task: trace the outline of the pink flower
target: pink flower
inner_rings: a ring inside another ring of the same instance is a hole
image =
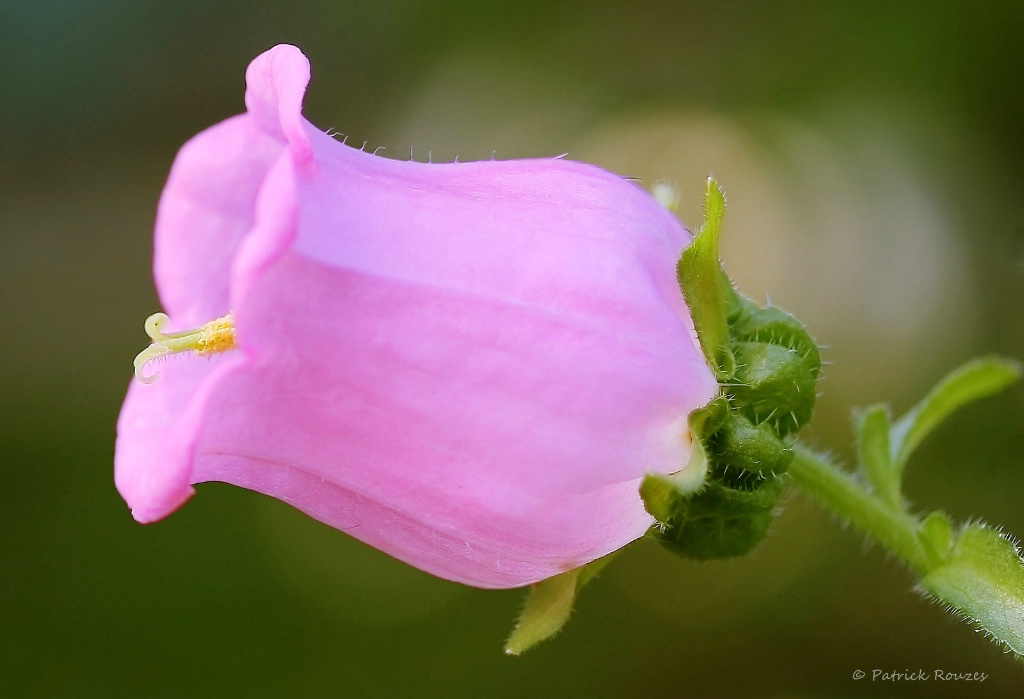
[[[700,350],[673,272],[688,235],[643,189],[596,167],[558,159],[438,164],[393,161],[347,147],[316,129],[300,115],[310,65],[298,49],[282,44],[256,58],[247,70],[246,111],[199,134],[181,149],[162,196],[156,224],[155,275],[161,300],[175,328],[197,327],[226,314],[208,358],[175,357],[163,362],[158,383],[132,382],[119,420],[115,460],[116,486],[140,523],[161,519],[183,504],[200,481],[223,481],[266,493],[416,567],[445,578],[485,588],[519,587],[587,563],[640,537],[651,524],[637,491],[645,472],[678,472],[689,460],[688,413],[714,396],[716,384]],[[162,344],[200,350],[198,334]]]

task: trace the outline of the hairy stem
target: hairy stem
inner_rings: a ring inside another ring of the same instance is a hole
[[[849,474],[822,456],[799,444],[794,444],[794,458],[788,470],[792,483],[830,512],[842,517],[904,561],[920,575],[926,574],[931,567],[928,556],[918,537],[919,520],[904,512],[890,507]]]

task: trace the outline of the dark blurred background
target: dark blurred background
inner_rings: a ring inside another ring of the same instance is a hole
[[[150,272],[152,220],[163,181],[179,145],[199,130],[242,110],[243,74],[249,60],[279,41],[298,44],[310,57],[314,76],[304,112],[311,121],[396,158],[440,161],[564,154],[644,181],[672,180],[681,190],[683,220],[697,226],[704,178],[713,171],[729,194],[724,259],[746,292],[795,312],[829,348],[823,398],[809,438],[849,457],[848,408],[885,399],[902,411],[947,370],[981,352],[1024,357],[1024,5],[1019,0],[831,3],[579,2],[524,0],[229,2],[110,0],[0,1],[0,670],[0,695],[86,697],[623,697],[1020,696],[1022,668],[966,625],[911,590],[913,580],[901,567],[792,493],[770,539],[746,559],[709,564],[680,561],[647,542],[631,549],[588,588],[571,623],[558,638],[515,660],[500,653],[523,593],[474,591],[409,569],[264,497],[220,484],[203,485],[189,505],[165,521],[144,528],[134,523],[111,483],[114,425],[147,315],[158,309]],[[908,472],[907,493],[920,509],[943,508],[957,518],[979,517],[1024,535],[1024,388],[964,410],[925,445]],[[872,669],[985,672],[982,683],[870,682]]]

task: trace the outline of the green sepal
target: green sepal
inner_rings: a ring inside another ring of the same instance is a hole
[[[895,469],[901,472],[909,457],[924,438],[958,408],[1001,391],[1009,386],[1021,376],[1021,366],[1016,362],[998,357],[989,357],[973,360],[963,365],[948,375],[919,403],[892,426],[890,441],[891,459]]]
[[[773,518],[775,505],[782,488],[782,481],[777,478],[767,478],[761,487],[753,490],[745,490],[730,488],[716,481],[710,481],[702,492],[687,498],[680,498],[675,501],[672,515],[668,520],[666,528],[652,532],[670,550],[687,557],[704,560],[741,556],[747,553],[764,539]]]
[[[728,388],[738,409],[755,423],[768,422],[775,428],[779,435],[784,436],[797,430],[811,418],[816,397],[815,377],[798,353],[783,346],[761,342],[738,342],[733,345],[737,364],[734,383]]]
[[[743,319],[763,309],[760,305],[738,292],[724,271],[721,271],[724,280],[723,285],[727,293],[727,310],[728,312],[727,321],[730,327],[730,334],[735,340],[734,330],[734,326],[739,324]]]
[[[946,560],[922,577],[920,587],[926,592],[976,623],[983,630],[1018,655],[1024,655],[1024,564],[1014,543],[1000,535],[997,530],[978,524],[972,524],[963,529],[958,535]]]
[[[645,508],[650,515],[660,522],[667,522],[674,510],[674,502],[683,495],[669,477],[659,474],[647,474],[642,482],[639,492]]]
[[[858,452],[860,465],[867,476],[874,492],[886,504],[896,510],[902,510],[901,494],[901,473],[892,466],[890,454],[890,419],[888,409],[883,405],[875,405],[862,412],[857,419],[857,428]]]
[[[747,301],[740,312],[730,318],[732,323],[731,332],[734,341],[755,342],[762,342],[781,346],[795,351],[815,378],[819,375],[821,364],[820,350],[805,328],[794,316],[775,307],[761,308]]]
[[[738,303],[730,283],[722,271],[719,259],[719,239],[725,204],[724,194],[714,179],[709,177],[707,181],[704,223],[691,243],[683,252],[677,265],[677,277],[692,318],[701,347],[710,365],[720,380],[731,378],[736,364],[729,345],[729,332],[727,319],[731,308]]]
[[[717,430],[727,415],[728,407],[725,397],[719,397],[704,407],[691,412],[688,418],[689,433],[692,443],[689,461],[682,470],[672,475],[648,474],[641,483],[640,494],[648,513],[661,522],[665,522],[674,510],[674,504],[677,499],[688,497],[703,487],[707,476],[709,465],[706,443],[710,434]]]
[[[526,601],[513,630],[505,646],[505,654],[518,655],[559,632],[570,617],[578,592],[620,552],[616,551],[579,568],[551,577],[529,586]]]
[[[731,468],[740,469],[751,474],[776,475],[784,473],[793,457],[791,449],[767,423],[755,424],[741,414],[732,413],[711,439],[713,461],[717,464],[725,464]]]

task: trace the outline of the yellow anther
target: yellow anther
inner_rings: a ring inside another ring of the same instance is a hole
[[[193,352],[199,355],[217,354],[231,350],[236,347],[233,317],[231,313],[211,321],[196,329],[166,334],[162,331],[169,321],[167,314],[157,313],[146,319],[145,331],[154,342],[134,359],[135,375],[141,382],[149,384],[155,382],[160,374],[156,373],[147,375],[144,370],[149,363],[162,357],[185,352]]]

